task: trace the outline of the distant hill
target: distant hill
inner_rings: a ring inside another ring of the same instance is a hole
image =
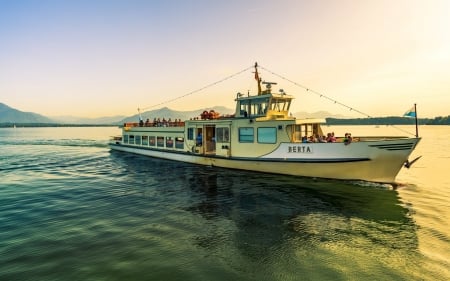
[[[347,118],[346,116],[338,114],[333,114],[329,112],[325,111],[318,111],[313,113],[303,112],[299,112],[293,113],[293,115],[294,117],[302,119],[307,118],[324,118],[322,119],[329,118]]]
[[[55,121],[49,118],[39,114],[30,112],[24,112],[10,107],[3,103],[0,103],[0,123],[14,123],[12,124],[19,123],[55,123]]]
[[[21,124],[27,126],[33,126],[34,123],[39,126],[54,125],[119,125],[128,122],[139,122],[139,113],[128,117],[124,116],[115,116],[95,118],[86,118],[71,116],[59,116],[47,117],[36,113],[28,112],[24,112],[10,107],[0,102],[0,124],[8,126],[12,124]],[[180,119],[184,120],[200,116],[200,114],[205,110],[213,110],[222,114],[230,114],[234,113],[234,109],[230,109],[222,106],[215,106],[217,107],[210,108],[198,109],[190,111],[176,111],[166,107],[141,113],[141,115],[144,120],[148,118],[152,120],[156,118],[164,119],[162,118]]]
[[[119,124],[126,116],[119,115],[117,116],[106,117],[94,118],[86,118],[71,116],[52,116],[51,118],[57,122],[59,123],[70,124]]]

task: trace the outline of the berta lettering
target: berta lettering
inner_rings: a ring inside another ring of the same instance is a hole
[[[288,146],[288,153],[312,153],[312,147],[310,146]]]

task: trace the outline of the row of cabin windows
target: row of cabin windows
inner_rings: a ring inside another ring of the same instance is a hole
[[[184,148],[184,138],[180,137],[173,138],[173,137],[154,136],[124,135],[124,143],[155,147],[162,147],[182,149]],[[265,143],[272,144],[277,142],[277,129],[274,127],[258,127],[256,137],[258,143]],[[300,140],[302,135],[305,136],[309,136],[318,131],[318,125],[306,124],[301,125],[295,125],[294,134],[294,139]],[[244,143],[253,143],[255,139],[254,127],[242,127],[238,129],[239,135],[239,142]],[[218,127],[216,129],[215,136],[216,142],[223,143],[230,142],[230,135],[228,127]],[[195,140],[195,128],[188,128],[188,132],[187,136],[188,140]]]
[[[274,127],[260,127],[256,129],[258,130],[256,135],[258,144],[259,143],[263,143],[272,144],[277,142],[277,129]],[[254,141],[255,136],[253,127],[241,127],[243,128],[239,128],[239,142],[248,143],[253,143]]]
[[[270,143],[272,144],[277,142],[277,131],[275,127],[261,127],[257,129],[257,143]],[[254,143],[254,127],[243,127],[239,129],[239,142],[246,143]],[[223,143],[230,142],[230,136],[228,127],[217,127],[215,137],[217,143]],[[194,140],[194,132],[195,128],[188,128],[188,132],[187,136],[188,140]]]
[[[226,143],[230,142],[230,137],[229,128],[227,127],[217,127],[215,131],[215,141],[221,143]],[[188,128],[187,137],[188,140],[192,140],[196,139],[195,132],[195,128],[191,127],[192,128]]]
[[[123,142],[127,144],[132,144],[145,146],[158,147],[174,148],[174,147],[178,149],[184,149],[184,138],[180,137],[175,137],[151,136],[129,135],[125,134],[123,137]]]

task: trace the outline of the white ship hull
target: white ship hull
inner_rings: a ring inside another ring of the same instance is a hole
[[[258,157],[224,157],[212,155],[199,155],[193,153],[146,148],[117,144],[111,144],[111,149],[153,157],[196,164],[227,168],[297,176],[348,180],[360,180],[385,183],[395,183],[395,178],[401,168],[420,139],[415,138],[397,139],[386,141],[371,141],[357,142],[347,145],[340,143],[282,143],[274,152]]]

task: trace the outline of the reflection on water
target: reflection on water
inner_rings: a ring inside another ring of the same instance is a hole
[[[407,267],[415,263],[418,245],[415,226],[408,209],[400,203],[397,192],[382,186],[365,185],[361,183],[327,180],[318,180],[295,177],[272,175],[199,166],[118,153],[113,153],[113,157],[125,161],[129,173],[145,173],[150,175],[141,186],[129,187],[137,193],[148,194],[145,190],[150,186],[157,189],[163,194],[178,198],[164,199],[172,202],[174,207],[191,213],[193,217],[183,214],[200,226],[200,230],[192,233],[189,243],[198,247],[208,256],[219,259],[232,269],[245,272],[251,276],[260,276],[286,266],[283,276],[288,279],[293,278],[298,273],[311,267],[323,271],[309,278],[325,278],[336,275],[340,266],[348,266],[355,258],[359,259],[352,269],[346,268],[348,276],[365,276],[359,271],[371,267],[367,277],[377,274],[398,278],[406,272],[398,273],[399,267]],[[313,266],[304,259],[316,262]],[[258,268],[257,273],[249,269],[254,267]],[[158,167],[157,172],[153,171],[151,167]]]

